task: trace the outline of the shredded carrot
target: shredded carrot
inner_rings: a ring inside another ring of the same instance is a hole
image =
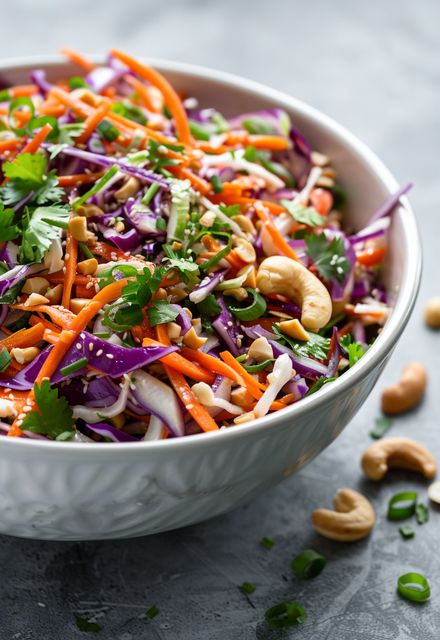
[[[262,388],[264,391],[265,386],[255,380],[241,365],[234,357],[230,352],[226,351],[219,353],[222,360],[238,373],[244,381],[246,387],[249,392],[254,398],[258,400],[262,395]]]
[[[276,151],[280,151],[288,149],[291,145],[289,141],[285,138],[281,136],[269,135],[249,135],[248,140],[248,144],[256,148],[269,150]]]
[[[9,139],[0,141],[0,154],[4,151],[17,149],[16,148],[21,145],[22,140],[18,138],[11,138],[13,139]]]
[[[60,49],[60,53],[69,59],[70,61],[84,69],[87,73],[91,71],[95,68],[94,64],[84,56],[75,50],[70,48],[64,48]]]
[[[232,380],[241,386],[246,386],[245,382],[238,372],[227,364],[217,358],[199,350],[191,349],[187,347],[183,347],[181,350],[182,355],[191,361],[195,361],[202,365],[206,369],[213,371]]]
[[[103,171],[99,172],[87,173],[61,176],[58,176],[58,184],[62,187],[70,187],[77,186],[94,183],[103,175]]]
[[[212,385],[215,377],[210,371],[207,371],[194,364],[176,352],[173,352],[159,359],[161,362],[190,378],[197,381],[202,381]],[[163,346],[171,344],[168,340],[166,343],[163,339],[159,339],[159,341],[145,337],[143,340],[143,346],[148,346],[152,345]]]
[[[205,180],[201,177],[196,174],[192,171],[184,167],[176,166],[170,166],[166,168],[174,175],[181,179],[188,179],[193,187],[198,191],[204,195],[211,191],[211,187],[210,183]]]
[[[22,149],[21,153],[35,153],[40,147],[52,130],[52,126],[47,122],[38,132]]]
[[[364,266],[369,267],[375,266],[381,263],[384,258],[386,253],[386,249],[382,247],[380,247],[373,249],[367,249],[363,251],[356,253],[356,261],[360,264]]]
[[[58,87],[53,87],[49,93],[47,97],[50,98],[54,98],[64,105],[69,108],[82,118],[87,118],[93,111],[92,107],[74,97],[69,93]]]
[[[179,97],[172,86],[160,73],[148,66],[141,63],[132,57],[118,50],[113,49],[110,54],[117,58],[131,70],[139,76],[158,88],[164,96],[165,102],[173,117],[179,139],[185,144],[192,145],[193,141],[190,131],[189,125],[185,110]]]
[[[40,322],[28,329],[23,329],[7,337],[0,341],[0,345],[9,350],[13,348],[24,348],[34,346],[43,338],[44,331],[44,327]]]
[[[298,260],[297,256],[294,250],[290,246],[271,220],[269,215],[265,213],[261,207],[257,206],[256,205],[255,210],[258,216],[262,221],[272,240],[274,244],[280,252],[281,254],[286,256],[294,260]]]
[[[88,116],[84,122],[84,129],[80,135],[76,140],[76,144],[85,144],[95,130],[97,126],[101,123],[110,110],[111,105],[109,102],[105,102],[98,106],[96,110]]]
[[[36,305],[31,308],[27,307],[22,303],[12,305],[12,308],[24,311],[30,311],[37,313],[44,313],[48,315],[54,323],[63,328],[71,328],[75,317],[73,313],[63,307],[55,305]]]
[[[65,256],[65,279],[63,289],[62,300],[61,304],[65,309],[69,309],[72,289],[76,274],[76,270],[78,255],[78,243],[68,230],[67,234]]]
[[[61,117],[65,112],[65,105],[61,104],[57,101],[51,98],[44,101],[38,108],[38,112],[40,116],[48,115],[53,116],[57,118]]]
[[[33,84],[27,85],[18,85],[10,88],[9,90],[12,97],[13,98],[25,97],[29,97],[38,93],[39,93],[39,87]]]
[[[209,198],[213,203],[229,205],[238,204],[241,206],[246,207],[252,206],[253,207],[259,203],[269,210],[272,215],[278,215],[286,211],[285,208],[278,204],[263,200],[259,200],[251,198],[235,196],[234,194],[225,193],[221,193],[213,196],[209,196]]]
[[[208,412],[206,408],[199,402],[195,395],[191,390],[188,384],[182,374],[168,366],[164,365],[168,377],[173,387],[186,409],[204,432],[218,430],[219,428],[217,424]]]
[[[138,95],[140,100],[145,108],[152,112],[156,112],[158,111],[154,102],[152,98],[151,93],[148,87],[137,78],[128,74],[124,79],[130,86],[132,86]]]

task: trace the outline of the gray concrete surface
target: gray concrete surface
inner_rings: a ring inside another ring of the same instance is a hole
[[[440,564],[438,552],[440,512],[432,512],[429,523],[418,528],[414,540],[401,541],[396,525],[385,520],[387,498],[397,490],[415,486],[426,499],[426,485],[415,477],[396,473],[379,487],[362,482],[358,460],[369,439],[368,433],[378,410],[379,387],[339,440],[300,474],[242,509],[198,526],[150,538],[103,543],[61,544],[0,538],[0,568],[2,579],[0,640],[69,640],[87,636],[75,627],[75,614],[97,621],[103,628],[97,637],[112,640],[215,640],[297,638],[305,640],[433,640],[440,635]],[[64,44],[99,53],[114,45],[136,53],[200,63],[251,77],[300,97],[337,118],[368,143],[385,161],[401,181],[412,179],[416,185],[411,198],[420,221],[425,253],[425,268],[421,293],[414,316],[379,386],[393,380],[407,358],[419,358],[429,366],[431,377],[427,400],[418,411],[394,422],[393,433],[417,436],[440,458],[439,408],[440,337],[424,328],[420,312],[427,297],[440,292],[438,263],[440,222],[439,154],[440,6],[435,0],[351,2],[347,1],[253,0],[188,0],[103,2],[79,0],[73,3],[44,0],[16,0],[3,9],[0,57],[51,53]],[[330,503],[334,490],[343,485],[358,487],[371,496],[380,520],[371,539],[351,546],[331,543],[315,536],[308,520],[312,508]],[[270,631],[262,620],[266,607],[285,599],[301,602],[308,611],[308,623],[283,635]],[[425,606],[414,606],[399,599],[395,592],[396,577],[409,570],[418,570],[430,577],[433,597]],[[293,554],[312,545],[331,558],[323,575],[305,584],[292,576],[288,566]],[[258,588],[248,599],[237,588],[246,579]],[[277,542],[271,551],[260,548],[258,540],[265,534]],[[161,614],[151,621],[142,616],[151,605],[158,605]]]

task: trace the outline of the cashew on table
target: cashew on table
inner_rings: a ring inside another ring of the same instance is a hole
[[[256,281],[258,288],[263,295],[279,294],[284,296],[301,306],[302,310],[301,322],[306,329],[316,332],[328,323],[332,314],[332,301],[326,288],[318,278],[299,262],[284,256],[270,256],[262,261],[258,270]]]
[[[376,517],[374,510],[370,502],[360,493],[351,489],[344,488],[338,490],[333,501],[335,510],[320,508],[312,512],[312,524],[316,531],[325,537],[334,540],[348,542],[356,541],[365,537],[370,533],[374,526]]]

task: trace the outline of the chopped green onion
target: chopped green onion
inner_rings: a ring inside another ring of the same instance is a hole
[[[128,119],[129,119],[142,125],[147,125],[147,118],[140,108],[133,105],[117,102],[115,103],[113,103],[111,108],[112,112],[117,113]]]
[[[128,331],[134,326],[141,323],[144,318],[141,308],[137,305],[121,306],[126,303],[116,302],[107,308],[102,318],[102,324],[109,327],[116,332]]]
[[[13,99],[10,103],[8,113],[8,123],[12,131],[18,136],[22,136],[26,134],[26,128],[19,128],[15,126],[14,113],[15,111],[25,107],[29,110],[31,115],[31,119],[34,117],[35,109],[34,105],[30,98],[25,96],[24,96]]]
[[[219,237],[227,238],[227,243],[225,247],[216,253],[216,255],[211,258],[207,261],[199,265],[201,270],[205,270],[215,265],[227,255],[231,251],[232,245],[232,236],[229,234],[221,232],[217,232],[211,235],[215,235]]]
[[[80,242],[79,245],[82,252],[87,259],[91,259],[95,258],[94,254],[93,254],[85,243]]]
[[[275,133],[275,131],[264,119],[257,116],[258,117],[249,118],[242,121],[242,126],[251,134],[256,134],[271,135]]]
[[[141,200],[141,203],[146,206],[148,206],[160,188],[160,184],[156,183],[151,183]]]
[[[265,547],[267,549],[271,549],[274,545],[275,544],[274,542],[271,538],[264,536],[260,541],[261,546]]]
[[[72,439],[75,433],[74,431],[65,431],[58,435],[55,439],[57,441],[67,441]]]
[[[2,89],[4,90],[0,90],[0,102],[8,102],[12,99],[12,95],[9,89]]]
[[[119,137],[120,133],[116,127],[106,120],[104,119],[96,128],[104,139],[111,142]]]
[[[237,362],[241,362],[239,363],[246,361],[247,357],[248,357],[247,354],[243,354],[241,355],[236,357]]]
[[[33,118],[27,123],[25,128],[28,133],[32,133],[33,130],[42,128],[46,124],[50,124],[53,130],[48,134],[47,139],[48,141],[58,137],[59,135],[59,131],[58,122],[55,117],[51,116],[42,116]]]
[[[370,432],[370,436],[375,439],[379,439],[388,431],[392,424],[392,420],[386,416],[380,416],[375,419],[375,424],[374,428]]]
[[[415,512],[417,500],[417,492],[408,491],[395,494],[390,500],[388,506],[388,519],[395,521],[402,520],[411,517]]]
[[[190,119],[189,124],[190,131],[194,138],[204,141],[209,141],[211,136],[211,131],[209,127]]]
[[[113,165],[111,168],[106,171],[103,175],[94,185],[91,189],[81,196],[77,198],[73,201],[71,205],[73,209],[76,209],[89,199],[91,197],[100,191],[118,171],[119,169],[117,165]]]
[[[305,395],[305,397],[307,397],[315,393],[321,389],[327,383],[335,381],[338,377],[331,377],[327,378],[324,376],[322,376],[315,381],[309,389]]]
[[[1,346],[0,351],[0,372],[2,372],[6,370],[9,366],[12,360],[8,350],[3,346]]]
[[[306,618],[305,609],[301,606],[295,603],[282,602],[268,609],[265,613],[265,619],[273,628],[281,628],[293,626],[303,623]]]
[[[160,611],[157,606],[151,606],[147,611],[145,615],[146,615],[146,617],[151,619],[157,616],[160,612]]]
[[[217,194],[222,192],[223,190],[223,186],[219,176],[215,174],[213,175],[212,175],[210,179],[214,193]]]
[[[404,525],[399,528],[399,531],[401,535],[404,539],[410,539],[414,537],[415,536],[415,532],[414,531],[411,527],[407,525]]]
[[[425,602],[430,599],[431,593],[430,586],[427,580],[423,575],[414,572],[410,572],[399,577],[397,583],[397,588],[398,592],[403,598],[413,602]]]
[[[297,576],[306,579],[310,579],[315,577],[321,573],[327,563],[327,559],[322,555],[312,549],[307,549],[294,558],[291,563],[291,568]]]
[[[429,519],[429,513],[428,509],[425,504],[421,503],[418,503],[415,508],[415,512],[417,523],[420,525],[426,523]]]
[[[70,78],[69,77],[68,84],[70,89],[73,90],[80,88],[86,88],[90,89],[90,87],[83,77],[78,76],[74,76]]]
[[[243,364],[243,368],[249,373],[257,373],[264,370],[264,369],[276,361],[273,357],[272,359],[268,359],[260,363],[249,365]]]
[[[246,291],[251,295],[253,299],[250,305],[244,308],[232,305],[228,305],[230,312],[241,321],[249,321],[254,320],[264,315],[267,305],[264,297],[251,288],[246,288]]]
[[[251,594],[255,592],[256,588],[252,583],[246,581],[240,586],[240,590],[245,594]]]
[[[48,218],[42,218],[42,221],[52,226],[58,227],[62,229],[67,229],[68,227],[68,223],[54,219]]]
[[[60,369],[60,373],[64,376],[66,376],[79,370],[86,366],[89,363],[88,358],[84,357]]]

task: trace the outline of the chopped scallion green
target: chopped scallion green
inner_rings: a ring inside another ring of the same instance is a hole
[[[425,602],[430,599],[431,593],[430,586],[427,580],[423,575],[414,572],[410,572],[399,577],[397,583],[397,588],[398,592],[403,598],[413,602]]]
[[[310,579],[315,577],[321,573],[327,563],[327,559],[322,555],[312,549],[308,549],[297,555],[292,561],[291,566],[294,573],[299,577],[306,579]]]
[[[390,500],[388,506],[388,519],[395,521],[402,520],[410,517],[415,514],[417,499],[417,493],[412,491],[397,493]]]
[[[79,370],[86,366],[88,363],[88,358],[84,357],[60,369],[60,373],[64,376],[66,376]]]

